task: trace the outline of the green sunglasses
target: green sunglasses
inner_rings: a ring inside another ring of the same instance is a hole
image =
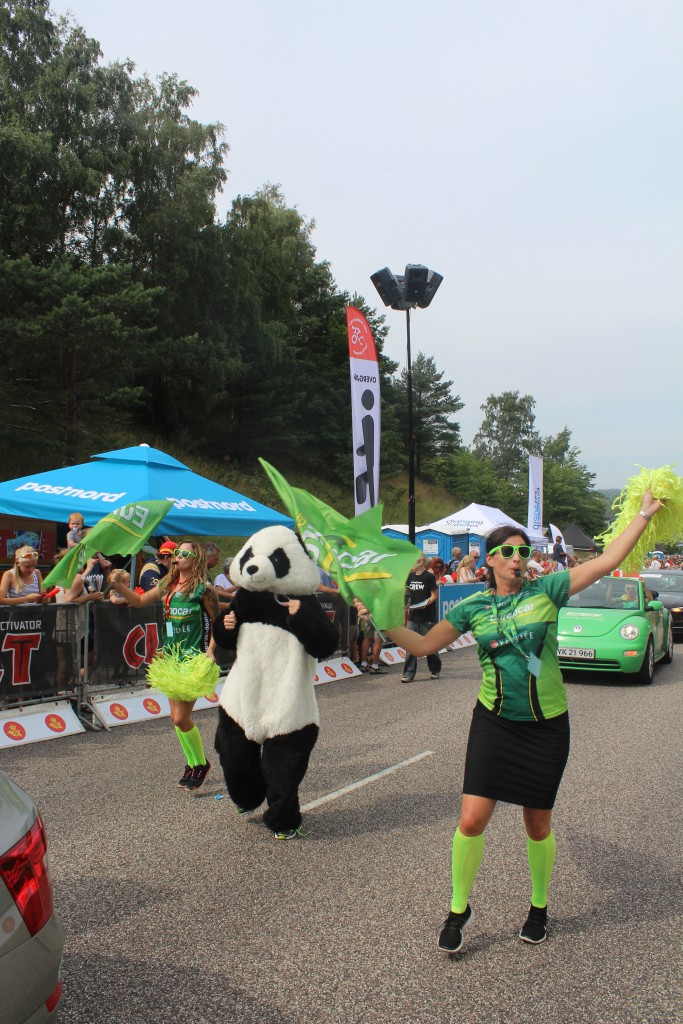
[[[189,550],[185,549],[180,549],[176,548],[173,553],[174,557],[181,557],[183,558],[196,557],[195,553]]]
[[[488,554],[492,555],[499,551],[504,559],[511,559],[515,553],[523,560],[529,559],[532,551],[531,546],[527,544],[516,545],[502,544],[493,548]]]

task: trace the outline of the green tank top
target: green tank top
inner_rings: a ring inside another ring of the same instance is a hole
[[[447,613],[446,618],[460,632],[471,630],[477,642],[477,651],[483,674],[478,698],[488,709],[505,718],[517,720],[541,720],[558,716],[567,710],[566,694],[557,656],[557,620],[559,609],[567,603],[570,583],[568,571],[561,571],[530,581],[524,581],[518,594],[502,597],[489,590],[475,594],[463,600]]]
[[[202,582],[191,595],[177,590],[164,595],[164,606],[166,618],[164,632],[164,648],[179,647],[183,653],[189,656],[198,653],[204,653],[209,647],[211,622],[202,605],[201,600],[207,586]]]

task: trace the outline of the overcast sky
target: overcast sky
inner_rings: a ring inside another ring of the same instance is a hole
[[[638,466],[676,465],[683,476],[683,4],[678,0],[438,0],[422,6],[403,0],[346,0],[342,3],[209,0],[113,0],[52,0],[54,14],[70,10],[89,35],[99,40],[106,61],[131,57],[139,73],[175,72],[200,91],[190,114],[202,122],[222,122],[227,130],[229,180],[218,205],[221,218],[237,194],[251,194],[266,181],[280,184],[287,202],[317,224],[313,237],[319,259],[329,260],[338,286],[382,307],[368,276],[385,265],[399,273],[409,263],[424,263],[445,276],[431,307],[412,317],[412,352],[431,355],[466,405],[457,417],[468,445],[479,425],[486,396],[508,390],[534,395],[537,431],[553,436],[567,425],[598,487],[622,487]],[[387,354],[405,366],[405,315],[389,310]]]

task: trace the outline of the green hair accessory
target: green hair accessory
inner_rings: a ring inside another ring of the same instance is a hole
[[[199,652],[187,656],[179,644],[169,648],[160,650],[157,655],[148,666],[146,674],[150,685],[163,693],[172,700],[188,702],[196,700],[200,697],[213,695],[220,673],[218,665],[212,660]]]
[[[631,552],[619,566],[624,572],[638,572],[644,566],[648,552],[656,547],[658,537],[673,542],[683,535],[683,478],[676,476],[673,466],[664,466],[652,471],[640,466],[640,473],[630,478],[621,493],[615,500],[612,507],[617,514],[609,528],[594,539],[605,546],[612,542],[639,513],[644,492],[649,489],[654,497],[663,504]]]

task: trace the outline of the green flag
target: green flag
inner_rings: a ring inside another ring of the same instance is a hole
[[[403,625],[405,616],[405,585],[409,573],[421,553],[416,546],[405,541],[386,537],[381,532],[382,506],[378,505],[349,520],[305,490],[291,486],[274,467],[261,458],[260,462],[293,519],[297,530],[316,563],[335,580],[345,601],[350,604],[356,596],[367,606],[378,629],[388,630]]]
[[[48,590],[57,585],[67,589],[72,585],[77,574],[82,571],[89,557],[99,551],[108,556],[113,554],[130,555],[135,554],[152,534],[174,504],[173,500],[153,500],[125,505],[107,514],[86,534],[84,538],[65,555],[43,581],[43,588]]]

